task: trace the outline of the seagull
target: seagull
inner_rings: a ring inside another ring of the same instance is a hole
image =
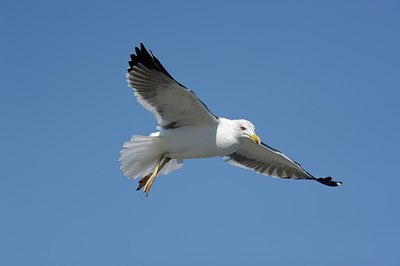
[[[146,109],[153,113],[158,123],[157,132],[152,133],[148,136],[134,135],[129,141],[125,142],[120,153],[120,167],[123,174],[129,178],[136,178],[141,177],[137,190],[144,188],[144,192],[147,196],[157,176],[171,172],[182,167],[184,159],[220,157],[225,161],[235,166],[253,170],[258,173],[279,178],[290,179],[314,180],[327,186],[334,187],[341,185],[341,182],[333,181],[331,177],[319,178],[314,177],[297,163],[278,150],[265,144],[256,133],[255,126],[249,121],[244,119],[232,120],[214,115],[193,91],[184,86],[174,79],[152,52],[148,52],[142,42],[139,47],[135,47],[135,53],[131,54],[126,76],[128,84],[133,90],[137,101]]]

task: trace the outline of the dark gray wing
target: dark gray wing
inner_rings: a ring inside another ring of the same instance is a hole
[[[127,79],[129,86],[134,89],[136,98],[141,105],[154,114],[157,120],[159,127],[163,129],[178,127],[188,125],[217,124],[217,119],[208,109],[196,96],[194,92],[186,88],[175,80],[167,71],[156,57],[148,52],[142,43],[139,48],[135,47],[136,54],[131,54],[131,60],[129,63],[130,67],[128,68]]]
[[[331,177],[321,178],[315,178],[297,163],[277,150],[263,143],[259,145],[249,140],[244,143],[239,150],[223,158],[225,161],[242,168],[251,169],[259,173],[270,176],[288,179],[298,179],[315,180],[325,185],[334,187],[342,184],[341,182],[333,181]]]

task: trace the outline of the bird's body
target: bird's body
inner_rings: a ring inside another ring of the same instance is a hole
[[[323,178],[315,178],[295,162],[277,150],[261,142],[255,131],[254,125],[248,119],[233,120],[215,116],[209,110],[196,96],[193,92],[177,82],[166,70],[154,55],[147,52],[142,43],[140,48],[135,48],[136,54],[132,54],[127,76],[129,86],[134,89],[138,102],[154,114],[158,122],[158,132],[153,133],[149,136],[133,136],[131,140],[125,143],[120,157],[121,169],[127,177],[143,177],[139,182],[138,190],[143,187],[147,195],[157,175],[162,174],[167,174],[181,167],[184,159],[219,157],[234,165],[254,170],[263,174],[281,178],[312,179],[329,186],[339,186],[340,182],[332,181],[331,177]]]
[[[183,160],[184,159],[205,158],[223,156],[230,154],[236,151],[240,148],[240,141],[231,132],[232,125],[232,120],[230,120],[220,117],[215,125],[200,126],[196,125],[164,130],[159,133],[159,138],[165,148],[165,155],[171,158]],[[191,138],[187,138],[187,136],[191,136]],[[197,141],[193,141],[194,138]]]

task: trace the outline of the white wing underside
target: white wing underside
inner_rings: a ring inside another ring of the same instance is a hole
[[[157,120],[159,129],[172,128],[190,125],[208,125],[217,123],[217,119],[211,114],[207,108],[196,96],[192,91],[187,89],[179,84],[173,79],[161,72],[154,69],[150,69],[139,63],[131,68],[130,72],[127,75],[127,80],[130,87],[134,89],[137,100],[143,107],[152,112]]]
[[[239,167],[253,170],[262,174],[280,178],[307,179],[314,179],[311,175],[304,170],[301,166],[280,152],[269,147],[264,144],[263,145],[259,145],[251,141],[245,141],[238,151],[223,158],[225,161]]]

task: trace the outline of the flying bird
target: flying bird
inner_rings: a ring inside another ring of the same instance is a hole
[[[341,182],[333,181],[331,177],[319,178],[314,177],[297,163],[279,151],[262,142],[255,131],[255,127],[250,121],[242,119],[232,120],[214,115],[193,91],[184,86],[174,79],[152,52],[148,52],[144,45],[140,43],[140,47],[135,47],[135,53],[131,54],[126,76],[128,84],[133,90],[138,102],[146,109],[153,113],[158,123],[157,132],[153,133],[148,136],[133,135],[131,139],[124,143],[119,160],[123,174],[130,178],[136,178],[141,177],[137,190],[144,188],[144,192],[147,196],[157,176],[163,174],[167,174],[182,167],[184,159],[219,157],[235,166],[253,170],[261,174],[286,179],[294,179],[315,180],[322,184],[333,187],[340,186]]]

